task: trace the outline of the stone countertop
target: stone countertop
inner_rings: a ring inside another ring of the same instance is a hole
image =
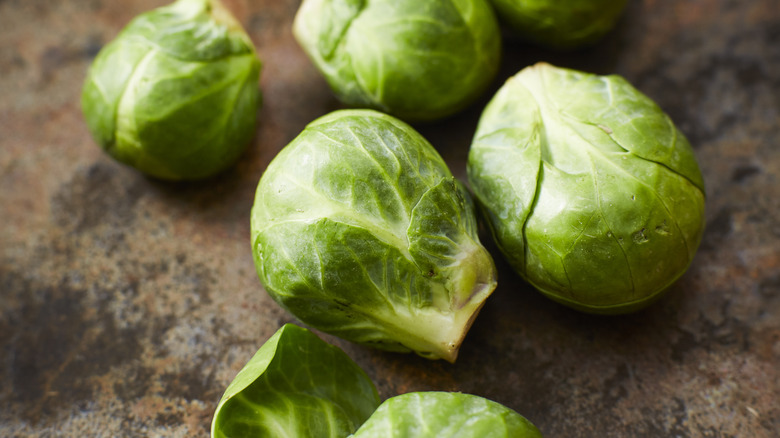
[[[249,32],[265,65],[260,84],[265,97],[254,142],[236,167],[212,180],[187,184],[155,181],[112,161],[91,140],[79,110],[80,89],[90,60],[133,16],[165,3],[159,0],[105,1],[0,0],[0,407],[0,436],[207,436],[213,411],[225,387],[261,344],[284,323],[295,320],[268,297],[257,280],[249,247],[249,214],[256,184],[271,158],[311,120],[340,106],[289,33],[298,0],[225,0]],[[707,185],[707,230],[693,265],[662,300],[639,314],[602,318],[578,313],[550,302],[521,281],[498,256],[499,284],[466,338],[456,365],[371,350],[323,335],[354,358],[376,383],[383,398],[415,390],[448,390],[478,394],[509,406],[534,422],[549,437],[776,437],[780,426],[780,97],[780,4],[775,0],[632,0],[618,28],[596,47],[571,53],[544,52],[509,40],[505,43],[503,68],[490,93],[519,68],[540,61],[601,73],[620,73],[667,111],[694,146]],[[460,178],[464,177],[467,148],[486,97],[455,118],[420,128]]]

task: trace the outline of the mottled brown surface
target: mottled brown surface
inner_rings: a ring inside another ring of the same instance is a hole
[[[271,158],[311,120],[339,106],[292,38],[289,30],[298,0],[234,0],[225,2],[247,28],[265,64],[261,82],[264,98],[256,138],[238,165],[219,178],[191,185],[153,181],[105,156],[88,136],[78,105],[81,84],[91,59],[134,15],[165,3],[157,0],[109,1],[0,0],[0,436],[207,436],[213,410],[224,388],[259,346],[283,323],[294,321],[264,293],[255,274],[249,247],[249,213],[256,184]],[[498,257],[500,284],[467,337],[456,365],[365,349],[327,336],[369,372],[384,398],[413,390],[459,390],[498,400],[528,417],[549,437],[778,437],[780,428],[780,4],[775,0],[633,0],[617,30],[596,48],[567,54],[545,52],[514,43],[506,44],[503,70],[493,89],[521,67],[540,60],[601,73],[620,73],[663,106],[693,143],[705,177],[708,194],[706,236],[690,269],[662,301],[642,313],[617,318],[582,315],[548,301],[519,280]],[[420,128],[462,178],[469,142],[486,97],[459,117]]]

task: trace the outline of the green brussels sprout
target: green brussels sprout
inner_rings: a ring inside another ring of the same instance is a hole
[[[82,93],[82,109],[90,131],[98,144],[113,158],[157,178],[174,180],[203,178],[219,172],[235,162],[254,135],[256,114],[259,102],[258,78],[261,66],[251,41],[239,24],[217,0],[179,0],[173,4],[150,11],[137,17],[110,43],[100,51],[90,68]]]
[[[408,121],[422,121],[438,119],[458,112],[476,99],[487,87],[497,73],[500,59],[500,34],[494,13],[486,0],[457,0],[449,1],[425,0],[304,0],[296,16],[293,29],[295,37],[316,66],[323,74],[333,91],[341,101],[351,106],[377,109]]]
[[[383,402],[365,423],[350,437],[359,438],[494,438],[542,438],[541,433],[532,423],[516,412],[500,404],[478,396],[461,393],[435,392],[414,392],[393,397]]]
[[[496,273],[492,258],[478,240],[475,211],[464,188],[458,184],[435,149],[410,126],[390,116],[371,110],[340,110],[313,121],[273,159],[260,180],[251,214],[251,234],[253,253],[260,280],[273,299],[306,324],[341,338],[387,350],[403,352],[414,351],[425,357],[454,361],[461,343],[480,307],[496,286]]]
[[[553,49],[571,49],[595,43],[614,27],[626,5],[627,0],[495,0],[491,0],[496,9],[499,19],[507,24],[520,37],[530,42]]]
[[[601,76],[539,64],[520,71],[497,92],[482,114],[468,158],[468,179],[484,210],[499,247],[516,271],[548,297],[577,309],[595,313],[625,313],[647,306],[686,271],[700,243],[704,226],[705,188],[695,156],[689,142],[657,105],[619,76]]]
[[[217,407],[212,421],[211,434],[212,438],[235,437],[314,437],[342,438],[355,431],[374,411],[381,404],[378,392],[367,374],[339,348],[328,344],[306,329],[287,323],[275,333],[257,352],[238,374],[226,390]]]

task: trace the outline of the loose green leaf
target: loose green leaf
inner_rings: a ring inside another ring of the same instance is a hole
[[[213,438],[232,437],[283,437],[342,438],[353,432],[367,419],[380,403],[378,392],[365,372],[340,349],[323,341],[310,331],[292,324],[286,324],[273,335],[244,367],[228,387],[219,403],[213,418],[211,433]]]
[[[447,1],[415,0],[304,0],[296,16],[293,29],[295,37],[324,76],[339,99],[352,106],[378,109],[406,120],[433,120],[453,114],[474,101],[487,87],[498,71],[500,56],[500,36],[496,19],[490,6],[485,0],[461,0]]]
[[[687,269],[698,247],[704,228],[704,184],[691,146],[661,108],[619,76],[600,76],[539,64],[521,71],[501,88],[482,114],[468,159],[469,182],[485,210],[498,245],[517,272],[550,298],[581,310],[600,313],[618,313],[636,310],[652,302]]]
[[[261,66],[249,37],[218,0],[179,0],[171,5],[150,11],[137,17],[110,43],[101,50],[90,68],[82,93],[82,109],[89,128],[96,141],[111,156],[152,176],[167,179],[198,179],[217,173],[233,163],[244,150],[254,134],[256,113],[260,98],[258,79]]]
[[[268,293],[280,304],[304,322],[323,331],[357,342],[393,351],[414,351],[423,356],[454,361],[459,347],[474,317],[496,285],[494,262],[477,237],[474,213],[466,191],[456,182],[443,160],[426,140],[406,124],[390,116],[368,110],[337,111],[314,121],[277,156],[266,169],[258,186],[251,221],[253,253],[260,278]]]
[[[526,419],[514,411],[502,405],[478,396],[460,393],[438,392],[416,392],[397,396],[384,401],[376,411],[351,437],[356,438],[535,438],[543,437],[538,429]]]

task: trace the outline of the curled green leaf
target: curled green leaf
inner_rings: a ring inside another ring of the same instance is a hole
[[[353,432],[367,419],[380,403],[377,390],[365,372],[337,347],[329,345],[310,331],[292,324],[286,324],[275,333],[243,368],[227,388],[214,414],[211,431],[212,438],[243,437],[281,437],[342,438]]]

